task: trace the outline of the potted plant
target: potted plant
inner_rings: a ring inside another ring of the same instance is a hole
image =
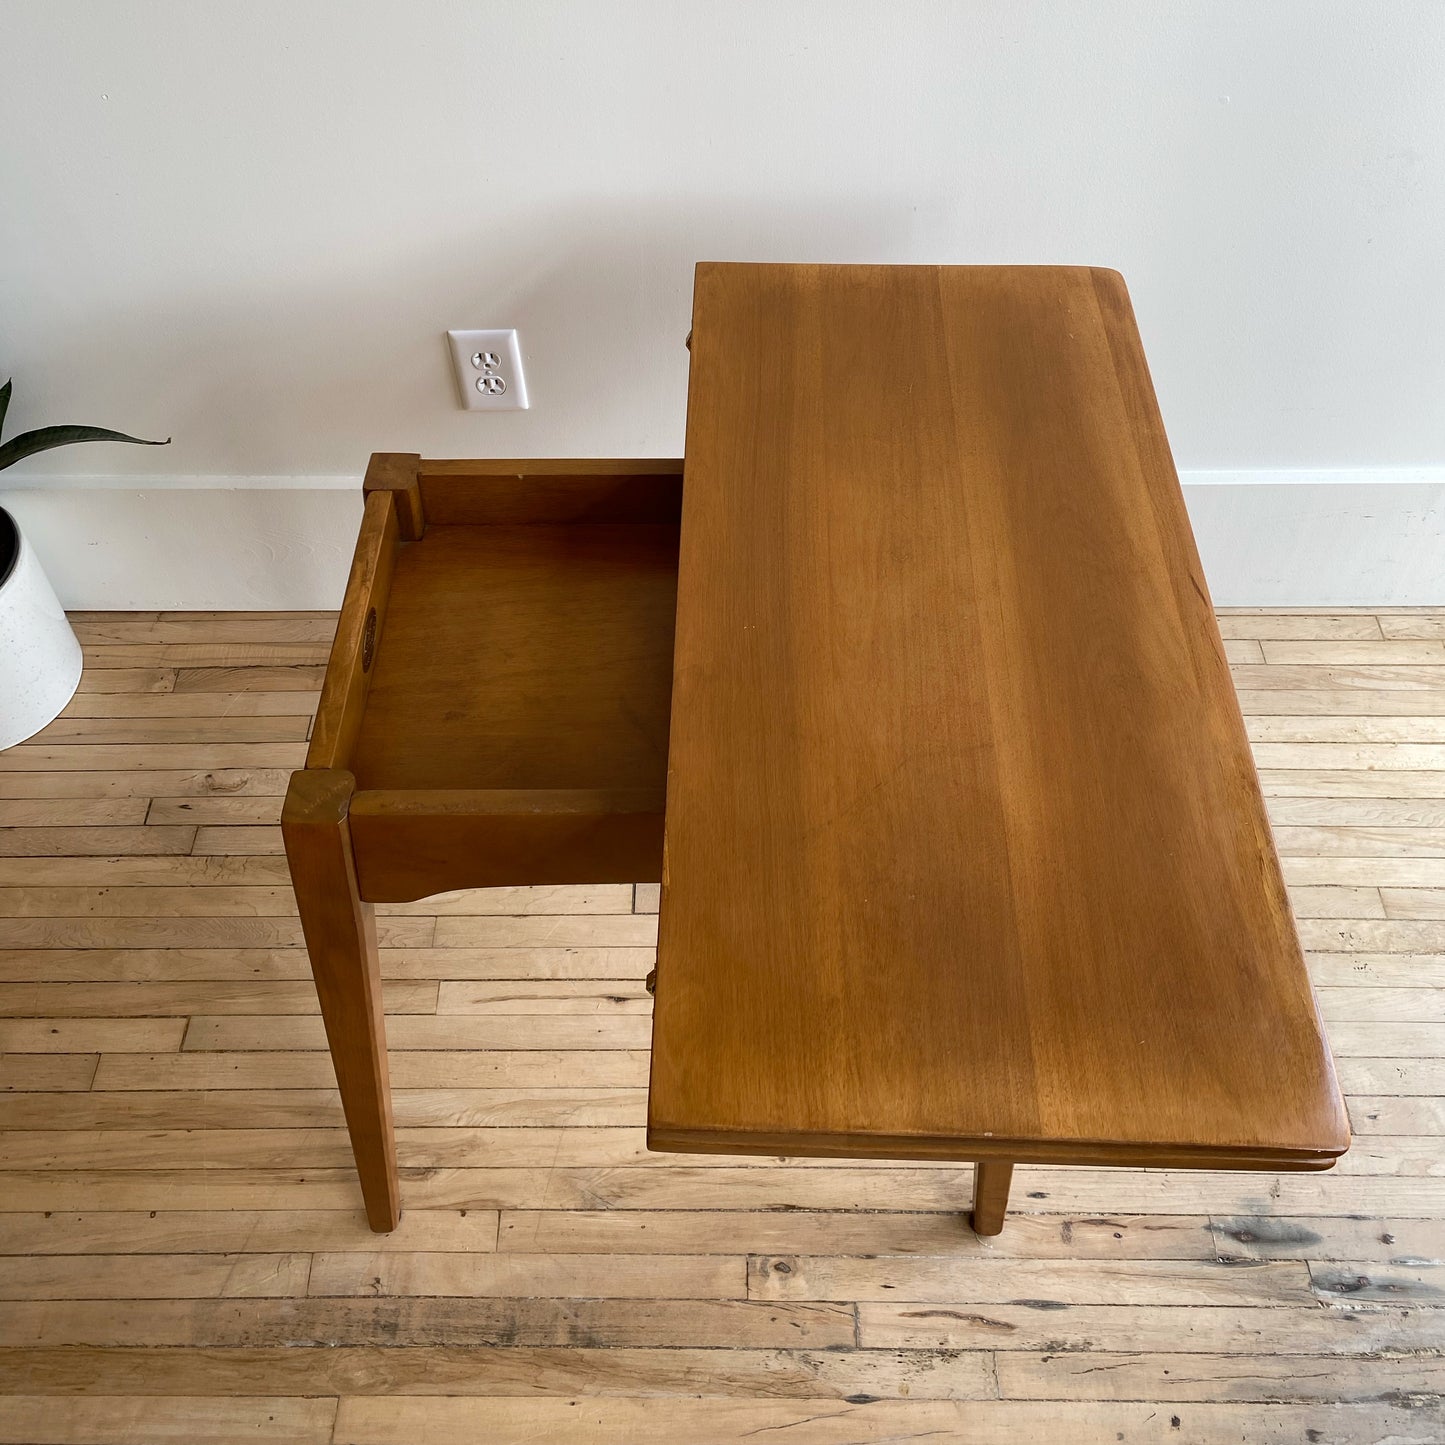
[[[55,718],[78,688],[82,666],[81,648],[50,584],[14,517],[0,506],[0,750],[32,736]],[[156,442],[93,426],[59,425],[31,430],[0,443],[0,471],[41,451],[85,441],[112,441],[161,446],[170,441]],[[9,379],[0,389],[0,436],[13,389]]]

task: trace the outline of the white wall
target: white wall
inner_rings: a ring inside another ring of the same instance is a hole
[[[1425,495],[1390,511],[1380,546],[1362,534],[1382,505],[1353,483],[1445,483],[1445,5],[1435,0],[979,0],[757,0],[615,3],[470,0],[0,0],[0,370],[16,374],[10,430],[64,419],[176,437],[170,449],[74,448],[5,474],[72,602],[203,606],[237,591],[227,557],[292,551],[308,571],[284,597],[257,581],[249,606],[335,591],[321,516],[345,526],[344,499],[299,491],[306,501],[166,500],[156,489],[211,478],[355,476],[374,448],[442,455],[661,455],[681,449],[691,268],[697,258],[1090,263],[1119,267],[1129,280],[1180,467],[1292,484],[1325,468],[1355,474],[1323,494],[1310,486],[1212,492],[1200,538],[1221,601],[1344,600],[1344,591],[1394,586],[1397,595],[1362,600],[1445,602],[1445,572]],[[441,337],[448,326],[519,326],[534,409],[484,415],[457,410]],[[208,555],[185,587],[143,538],[191,516]],[[96,472],[145,490],[147,502],[85,491]],[[1264,549],[1242,545],[1263,524],[1274,534]]]

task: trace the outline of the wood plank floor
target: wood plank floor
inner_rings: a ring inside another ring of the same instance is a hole
[[[1356,1146],[1333,1173],[1285,1176],[1020,1168],[1006,1232],[985,1244],[965,1227],[970,1167],[652,1156],[642,1147],[656,889],[617,886],[462,893],[379,911],[407,1215],[390,1238],[366,1231],[276,827],[288,770],[300,765],[333,620],[324,614],[88,614],[76,618],[89,661],[81,692],[61,719],[0,763],[0,1442],[331,1442],[366,1445],[783,1440],[803,1445],[912,1440],[1023,1442],[1445,1441],[1445,610],[1396,612],[1234,611],[1221,617],[1315,980],[1349,1099]]]

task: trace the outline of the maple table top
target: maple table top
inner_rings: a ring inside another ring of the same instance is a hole
[[[1074,268],[701,264],[695,290],[649,1128],[654,1148],[732,1152],[1325,1168],[1348,1144],[1347,1124],[1295,932],[1241,718],[1126,291],[1117,272]]]

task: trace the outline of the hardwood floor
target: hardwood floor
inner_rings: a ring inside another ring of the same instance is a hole
[[[1283,1176],[1019,1168],[1004,1234],[982,1242],[966,1228],[971,1167],[648,1155],[643,1142],[655,888],[554,888],[462,894],[378,909],[407,1214],[391,1237],[366,1230],[276,827],[288,770],[300,764],[333,619],[320,615],[81,614],[88,666],[80,695],[57,723],[0,758],[0,1204],[0,1442],[334,1442],[338,1445],[455,1445],[523,1441],[698,1445],[760,1436],[807,1445],[924,1439],[1006,1442],[1441,1442],[1445,1423],[1445,610],[1400,613],[1232,611],[1221,619],[1356,1136],[1334,1172]]]

